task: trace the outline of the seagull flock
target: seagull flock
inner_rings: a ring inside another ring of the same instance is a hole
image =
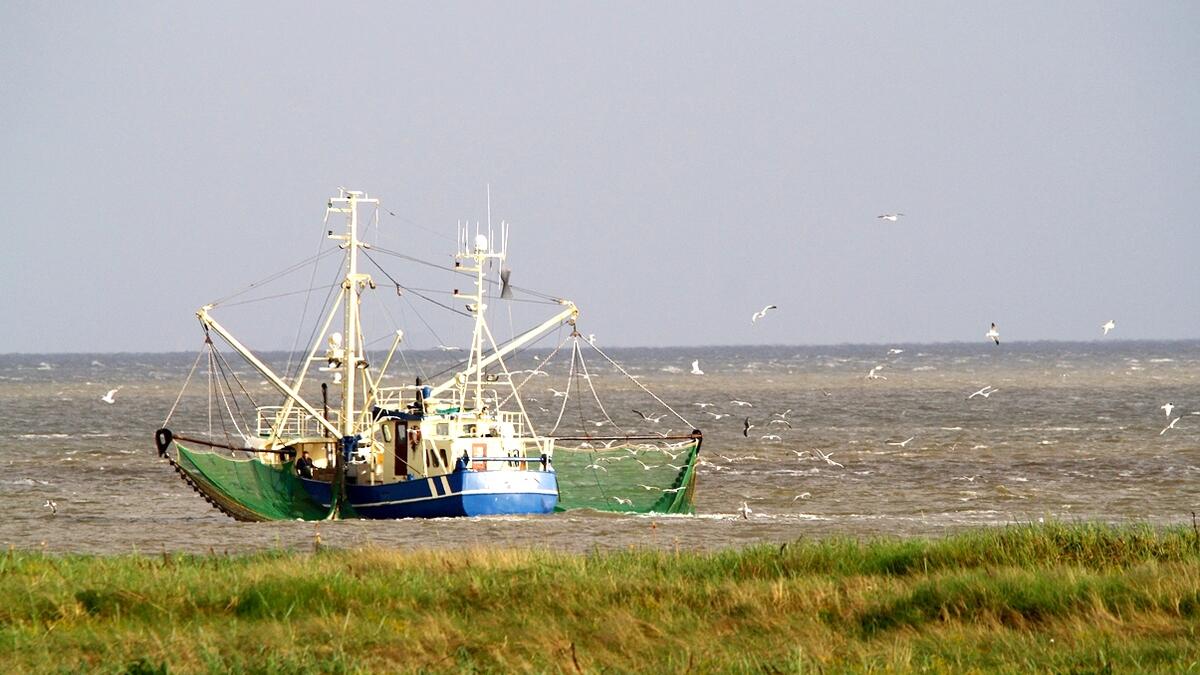
[[[813,460],[822,461],[831,466],[842,468],[843,465],[831,459],[829,454],[815,449],[811,451],[793,451],[799,460]],[[1159,435],[1175,429],[1182,416],[1170,417],[1176,406],[1172,402],[1160,406],[1170,421]],[[693,403],[716,421],[733,415],[713,408],[713,404],[706,402]],[[964,396],[968,400],[979,398],[986,399],[1001,390],[990,384]],[[865,376],[868,381],[881,381],[889,379],[882,373],[887,364],[874,365]],[[751,430],[759,427],[750,416],[742,415],[741,431],[743,438],[751,438]],[[1000,333],[997,323],[991,322],[984,336],[996,346],[1000,346]],[[769,304],[751,315],[751,323],[755,324],[766,316],[769,311],[778,309],[777,305]],[[791,430],[792,426],[786,419],[786,413],[773,413],[777,417],[767,422],[764,426],[782,425]],[[885,441],[886,445],[907,449],[908,445],[915,440],[917,436],[910,436],[903,440]],[[1116,328],[1116,321],[1111,319],[1100,325],[1101,337],[1106,336]],[[777,442],[783,440],[778,433],[767,433],[757,437],[759,441]],[[753,512],[744,501],[737,514],[744,519],[749,519]],[[895,222],[905,214],[897,212],[879,215],[880,219]],[[739,407],[754,407],[752,402],[733,399],[727,405]],[[697,360],[693,360],[691,374],[704,375]],[[732,457],[718,455],[728,463],[750,459],[750,457]],[[899,348],[891,348],[887,350],[887,356],[897,356],[905,351]],[[702,465],[718,470],[722,467],[702,459]],[[792,501],[811,498],[811,494],[806,492],[794,497]],[[973,482],[980,476],[969,476],[962,479]],[[830,392],[822,390],[824,396],[832,396]],[[1193,414],[1200,415],[1199,411]]]

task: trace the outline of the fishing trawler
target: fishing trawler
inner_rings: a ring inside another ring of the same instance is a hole
[[[579,469],[598,466],[592,435],[539,435],[505,359],[552,329],[567,326],[573,339],[572,372],[579,347],[578,308],[569,299],[551,298],[557,310],[539,325],[500,344],[485,319],[489,301],[512,297],[506,267],[508,228],[503,223],[496,238],[489,223],[485,232],[459,224],[453,271],[472,279],[472,289],[451,293],[474,325],[464,366],[443,381],[389,387],[382,384],[405,334],[398,329],[379,369],[370,362],[362,329],[362,295],[378,287],[375,278],[361,270],[359,257],[372,247],[361,239],[362,208],[378,209],[379,201],[362,192],[343,189],[327,203],[326,218],[345,216],[345,232],[326,232],[345,253],[339,293],[294,377],[281,376],[213,317],[214,305],[204,305],[196,314],[204,330],[210,368],[221,369],[216,381],[230,381],[223,355],[214,346],[213,335],[221,339],[259,373],[282,398],[280,405],[254,406],[253,432],[238,426],[233,439],[222,442],[211,436],[177,434],[164,423],[156,434],[156,448],[184,480],[220,510],[240,520],[307,519],[355,517],[379,519],[532,514],[544,514],[563,508],[556,442],[577,442],[565,464]],[[576,505],[615,510],[685,511],[691,508],[701,433],[679,436],[625,434],[613,438],[626,445],[649,441],[631,453],[663,450],[674,458],[686,449],[685,468],[663,477],[654,501],[635,504],[611,483],[607,488],[587,475],[573,478],[581,496]],[[314,384],[306,380],[312,370],[332,376],[341,403],[330,407],[328,383],[321,383],[321,401],[313,400]],[[623,447],[611,441],[601,452],[621,452]],[[341,331],[329,331],[340,315]],[[232,420],[234,411],[222,394]]]

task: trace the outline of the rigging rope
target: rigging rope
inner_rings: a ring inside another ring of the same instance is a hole
[[[313,257],[308,258],[280,271],[253,283],[236,292],[209,303],[210,307],[215,307],[222,304],[226,301],[250,291],[252,289],[275,280],[322,258],[338,250],[337,248],[332,248]]]
[[[311,286],[308,288],[289,291],[267,296],[263,296],[225,304],[221,307],[232,307],[297,295],[304,294],[311,294],[311,292],[320,288],[324,288],[326,286]],[[335,283],[330,288],[339,288],[340,284]]]
[[[172,417],[178,406],[198,365],[201,358],[206,353],[203,347],[197,354],[197,356],[185,380],[185,382],[169,411],[166,417],[159,428],[165,428]],[[206,343],[207,341],[207,333],[206,335]]]
[[[307,318],[307,313],[311,299],[311,293],[317,272],[318,267],[314,262],[312,265],[312,271],[310,275],[309,288],[305,296],[305,301],[300,320],[297,324],[297,328],[284,370],[285,376],[290,378],[291,374],[291,367],[300,338],[303,325]],[[323,235],[318,242],[318,248],[317,255],[320,255],[327,239]]]
[[[482,327],[492,345],[497,361],[500,365],[505,375],[506,380],[510,387],[512,387],[512,376],[505,363],[494,338],[486,322],[482,322]],[[522,416],[529,427],[529,434],[536,436],[532,419],[525,408],[523,401],[520,397],[516,397],[516,401]],[[497,402],[497,410],[499,410],[499,405]]]
[[[642,383],[632,376],[602,350],[594,344],[589,343],[591,347],[619,371],[636,384],[640,388],[652,397],[680,420],[693,429],[698,428],[677,411],[646,387]]]
[[[212,422],[211,418],[212,412],[212,403],[214,399],[213,393],[214,389],[212,384],[214,379],[214,371],[216,367],[214,354],[215,349],[210,342],[209,365],[210,384],[209,401],[209,423],[210,429],[209,433],[210,437],[213,435],[211,429]],[[225,423],[224,417],[218,413],[218,421],[220,422],[223,436],[226,440],[227,445],[232,446],[232,441]],[[224,400],[223,390],[219,387],[215,387],[216,392],[221,395],[222,400]]]
[[[615,421],[609,416],[594,387],[587,369],[586,362],[583,358],[582,353],[580,353],[580,361],[583,371],[585,380],[601,412],[606,420],[622,433],[628,435],[628,433]],[[576,348],[578,348],[579,337],[575,335]]]
[[[336,282],[330,285],[326,298],[321,305],[321,311],[317,314],[322,315],[326,313],[325,309],[330,306],[330,302],[334,295],[334,290],[341,287],[340,283]],[[291,356],[289,356],[289,366],[284,375],[290,378],[297,377],[306,366],[304,363],[297,363],[297,370],[295,374],[290,373],[290,366]],[[320,320],[314,322],[307,344],[313,344],[321,324]],[[338,276],[342,275],[340,267],[337,271]]]
[[[473,278],[472,274],[461,270],[435,263],[377,246],[373,250],[407,260],[439,270]],[[562,298],[530,289],[510,284],[509,286],[512,290],[522,292],[542,299],[548,304],[561,304]],[[485,277],[485,283],[491,286],[500,283]]]
[[[417,290],[410,287],[405,286],[398,281],[389,273],[365,250],[361,252],[370,262],[394,284],[399,291],[401,289],[406,290],[431,303],[458,314],[471,318],[471,314],[465,311],[440,302],[424,295]]]
[[[542,360],[539,366],[531,371],[520,384],[513,386],[513,392],[497,406],[502,407],[512,396],[516,395],[517,391],[525,386],[532,378],[536,377],[538,372],[546,372],[541,369],[548,364],[555,356],[570,336],[569,335],[562,340],[546,358]]]
[[[233,406],[237,408],[240,417],[242,414],[241,410],[233,393],[232,387],[230,386],[228,377],[225,372],[225,366],[224,360],[214,345],[211,350],[215,356],[217,368],[221,378],[225,384],[225,388],[218,387],[218,392],[224,405],[236,432],[244,441],[247,437],[241,430],[230,406],[229,398],[233,400]],[[221,416],[223,432],[229,445],[233,445],[227,430],[224,426],[224,418]],[[228,400],[225,395],[226,388],[231,392]]]
[[[564,394],[564,399],[554,426],[549,433],[552,435],[557,431],[563,417],[570,395],[571,386],[575,370],[575,358],[576,352],[573,348],[571,362],[569,368],[567,383],[567,388]]]

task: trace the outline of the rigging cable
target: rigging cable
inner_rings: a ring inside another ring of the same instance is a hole
[[[340,288],[341,284],[336,281],[329,286],[329,290],[325,299],[322,304],[319,314],[324,315],[334,294],[334,290]],[[315,321],[306,344],[315,344],[316,334],[320,328],[322,322]],[[303,369],[308,368],[307,363],[297,363],[297,370],[294,376],[287,371],[284,373],[289,377],[294,377],[299,376]],[[340,277],[341,273],[341,268],[339,267],[336,274]]]
[[[498,408],[502,408],[516,393],[520,389],[524,387],[532,378],[536,377],[539,372],[545,374],[544,368],[555,356],[570,336],[562,340],[546,358],[542,360],[539,366],[531,371],[520,384],[513,386],[513,392],[498,405]]]
[[[382,273],[394,284],[398,291],[398,295],[400,289],[406,290],[431,303],[453,312],[469,318],[472,316],[470,313],[445,304],[426,296],[414,289],[403,285],[399,282],[389,273],[364,249],[363,254]]]
[[[303,324],[307,318],[307,312],[311,298],[311,292],[318,268],[315,260],[312,266],[312,272],[310,276],[309,285],[310,288],[305,298],[305,302],[299,322],[297,324],[297,328],[284,371],[285,377],[291,377],[291,367],[294,356],[299,343]],[[323,235],[318,242],[318,256],[320,255],[327,239]]]
[[[403,259],[435,269],[468,277],[474,277],[470,273],[440,264],[428,261],[382,247],[374,246],[375,251]],[[548,304],[561,304],[563,299],[557,296],[510,284],[510,288],[542,299]],[[491,286],[499,283],[485,277],[485,283]]]
[[[698,428],[685,418],[677,411],[646,387],[638,380],[634,378],[602,350],[594,344],[590,344],[592,348],[629,379],[687,425],[693,429]]]
[[[232,307],[285,297],[303,294],[311,294],[312,291],[322,288],[326,288],[326,286],[311,286],[308,288],[285,292],[267,296],[263,296],[225,304],[221,307]],[[336,283],[328,287],[332,289],[337,288],[341,285]],[[298,334],[303,321],[303,316],[301,322],[298,326]]]
[[[205,353],[205,349],[202,348],[198,353],[196,358],[175,401],[171,407],[166,417],[159,428],[165,428],[169,422],[177,408],[199,363],[201,358]]]
[[[494,338],[486,322],[481,322],[482,327],[492,345],[496,359],[504,373],[508,385],[512,388],[512,375],[506,365]],[[536,436],[536,432],[533,425],[532,419],[529,415],[524,405],[523,401],[520,397],[516,397],[517,404],[522,416],[529,427],[530,433]],[[500,407],[497,402],[497,411]]]
[[[584,378],[587,383],[592,395],[605,419],[623,434],[629,435],[618,423],[611,418],[605,409],[591,381],[591,377],[587,370],[586,362],[580,353],[580,361],[584,374]]]
[[[235,429],[244,442],[246,436],[242,431],[229,404],[230,399],[233,403],[233,407],[237,409],[238,417],[242,417],[242,422],[245,423],[245,417],[234,394],[233,388],[229,381],[229,377],[226,373],[227,367],[234,379],[253,405],[253,400],[242,385],[233,369],[214,346],[213,351],[221,378],[226,386],[218,390]],[[226,388],[229,392],[229,399],[227,400],[225,394]],[[227,441],[229,440],[226,431]]]
[[[236,292],[221,298],[209,304],[210,307],[215,307],[222,304],[228,300],[241,295],[257,287],[275,280],[322,258],[338,250],[334,247],[324,252],[296,263],[291,266],[253,283]]]
[[[556,432],[560,424],[566,409],[567,403],[570,397],[570,391],[575,369],[575,362],[576,352],[573,348],[572,356],[569,368],[567,382],[567,388],[564,394],[564,399],[554,426],[549,433],[552,435]]]

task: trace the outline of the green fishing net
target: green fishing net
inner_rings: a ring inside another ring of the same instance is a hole
[[[598,442],[580,447],[556,447],[554,459],[559,489],[558,510],[586,508],[607,511],[646,513],[692,513],[696,480],[695,467],[699,449],[697,440],[678,444],[660,443],[624,444],[605,447]]]
[[[295,472],[291,461],[275,466],[266,464],[256,459],[235,459],[211,452],[198,452],[190,450],[176,442],[179,452],[176,464],[212,499],[220,503],[230,515],[246,520],[321,520],[327,517],[329,510],[310,499]]]

